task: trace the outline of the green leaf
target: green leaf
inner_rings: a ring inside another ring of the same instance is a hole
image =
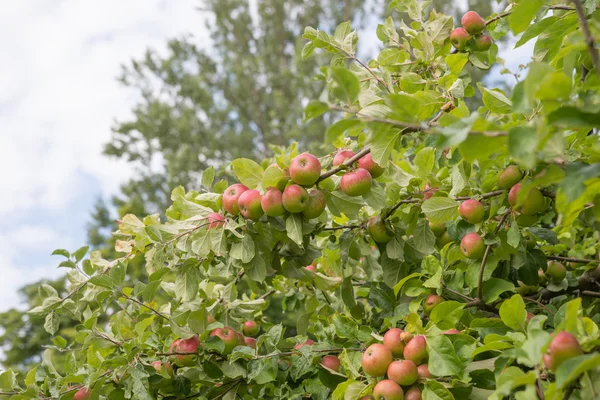
[[[526,326],[526,321],[527,313],[523,299],[519,294],[515,294],[511,298],[504,301],[501,306],[499,312],[501,318],[504,324],[510,328],[517,330],[524,331]]]
[[[520,242],[521,236],[518,225],[516,221],[517,220],[513,220],[507,234],[507,242],[511,247],[516,248],[517,248]]]
[[[19,386],[17,382],[16,375],[14,371],[10,369],[8,369],[0,374],[0,390],[5,391],[10,391],[14,389],[19,389]]]
[[[509,130],[508,137],[508,145],[509,153],[515,161],[524,167],[530,169],[535,167],[536,163],[536,156],[535,151],[538,144],[536,129],[534,126],[518,126]]]
[[[580,110],[578,108],[570,106],[565,106],[555,110],[548,115],[548,123],[554,125],[565,126],[571,128],[583,128],[600,127],[600,112],[592,113]]]
[[[289,238],[298,245],[302,247],[303,243],[303,227],[302,218],[300,214],[295,214],[291,213],[286,220],[286,231]]]
[[[429,355],[429,359],[428,363],[430,372],[435,376],[441,376],[458,375],[463,371],[463,366],[457,355],[450,339],[445,335],[438,335],[436,336],[427,337],[427,348]]]
[[[558,368],[556,372],[556,384],[559,390],[566,387],[571,383],[575,381],[585,372],[593,369],[597,369],[600,364],[600,354],[596,353],[592,353],[572,358],[563,362]]]
[[[491,90],[486,88],[480,83],[478,83],[478,87],[483,97],[483,102],[486,107],[492,112],[498,114],[506,114],[512,112],[512,102],[499,90]]]
[[[83,246],[77,250],[72,254],[75,259],[76,262],[78,262],[82,260],[83,258],[87,253],[89,249],[89,246]]]
[[[215,171],[213,166],[206,168],[202,173],[201,181],[201,185],[205,187],[206,189],[210,189],[211,188],[214,181],[215,175]]]
[[[442,330],[451,329],[455,328],[458,322],[462,317],[463,313],[464,303],[460,303],[456,301],[444,301],[436,306],[432,311],[430,315],[430,319],[438,328]]]
[[[516,35],[524,31],[528,28],[535,15],[543,4],[543,0],[524,0],[518,3],[509,17],[509,23],[512,31]]]
[[[379,124],[374,129],[374,133],[371,145],[371,153],[374,161],[380,165],[387,165],[391,152],[399,136],[397,131],[393,129],[388,125]]]
[[[260,188],[262,177],[264,172],[263,168],[254,161],[246,158],[238,158],[231,163],[233,172],[240,182],[249,188]]]
[[[423,254],[429,255],[434,252],[435,236],[431,230],[428,223],[425,219],[420,219],[417,224],[414,230],[413,235],[413,241],[416,249]]]
[[[195,299],[198,294],[199,284],[200,278],[198,269],[194,266],[189,267],[183,267],[179,269],[175,281],[175,288],[177,296],[184,301],[190,301]]]
[[[326,131],[325,137],[326,143],[334,143],[339,140],[343,140],[343,133],[362,124],[361,120],[355,119],[343,119],[341,120],[337,121],[328,127]]]
[[[94,285],[104,287],[110,289],[114,289],[115,285],[112,279],[109,277],[105,275],[97,275],[97,276],[90,277],[89,282]]]
[[[61,255],[67,258],[70,258],[70,254],[67,250],[63,249],[56,249],[50,254],[53,255]]]
[[[422,395],[423,400],[455,400],[455,399],[451,392],[439,382],[432,380],[426,380],[424,388]]]
[[[210,231],[206,229],[199,229],[193,237],[191,248],[192,252],[200,257],[204,257],[210,254],[212,244],[211,240]]]
[[[305,111],[305,121],[315,118],[323,114],[329,110],[329,106],[325,103],[317,101],[312,101],[306,106]]]
[[[360,89],[359,80],[351,71],[345,68],[330,68],[330,74],[334,84],[332,88],[332,91],[335,97],[344,102],[348,105],[352,105],[357,100]]]
[[[57,314],[53,311],[46,315],[45,319],[44,328],[49,334],[53,335],[58,331],[59,327],[59,318]]]
[[[356,322],[344,315],[334,314],[331,320],[336,331],[337,336],[344,338],[351,339],[355,339],[358,333],[358,326]]]
[[[431,147],[426,147],[418,151],[413,161],[415,165],[418,169],[418,176],[424,179],[430,174],[433,168],[435,160],[435,149]]]
[[[458,215],[458,209],[459,205],[458,202],[447,197],[432,197],[424,202],[421,207],[428,220],[433,223],[443,223],[454,220]]]
[[[359,197],[351,197],[339,190],[334,191],[329,193],[325,193],[327,200],[327,207],[333,215],[341,217],[342,213],[349,217],[357,216],[364,203],[364,201]]]
[[[279,182],[283,179],[287,179],[283,170],[276,165],[270,165],[265,171],[262,178],[262,186],[265,190],[271,187],[278,187]]]
[[[245,264],[250,262],[254,258],[255,254],[255,245],[253,240],[250,234],[245,234],[241,241],[233,243],[230,250],[230,257],[240,260]]]
[[[546,228],[536,227],[531,227],[527,228],[527,232],[528,231],[535,236],[539,238],[544,240],[553,245],[558,243],[557,234],[553,231],[550,230]]]
[[[244,264],[244,269],[248,277],[253,280],[257,282],[263,282],[267,275],[267,268],[264,260],[262,256],[258,255],[253,258],[251,262],[245,265]]]
[[[505,292],[514,290],[514,285],[510,282],[502,279],[496,278],[491,278],[484,282],[483,289],[483,298],[484,302],[488,304],[493,302],[497,300],[501,294]]]
[[[399,238],[395,238],[394,238],[386,244],[386,253],[389,258],[396,260],[403,260],[404,256],[404,242]]]

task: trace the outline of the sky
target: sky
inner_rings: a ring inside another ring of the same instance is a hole
[[[0,17],[0,45],[4,55],[0,70],[0,264],[3,274],[0,283],[0,312],[22,304],[16,289],[41,278],[54,278],[64,274],[64,270],[56,268],[62,258],[49,255],[56,247],[72,251],[85,244],[87,223],[94,203],[99,196],[107,197],[118,192],[119,185],[133,174],[133,166],[102,156],[102,146],[110,140],[113,121],[127,119],[137,99],[135,94],[120,86],[116,80],[121,64],[142,55],[147,48],[164,49],[167,39],[189,33],[199,37],[206,37],[202,15],[193,9],[199,5],[199,0],[115,0],[92,1],[72,0],[23,0],[4,3]],[[502,48],[501,55],[512,69],[529,58],[531,47],[527,46],[516,51],[507,46]]]

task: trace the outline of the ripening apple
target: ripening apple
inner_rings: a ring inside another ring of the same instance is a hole
[[[430,372],[428,368],[428,364],[426,363],[424,364],[422,364],[417,367],[419,378],[422,379],[433,378],[433,376]]]
[[[439,304],[445,301],[445,299],[444,298],[440,296],[435,294],[432,294],[427,297],[423,306],[424,312],[426,315],[430,315],[431,311]]]
[[[418,365],[422,363],[427,360],[428,356],[425,336],[419,335],[415,336],[407,343],[403,353],[406,360],[410,360]]]
[[[428,183],[424,185],[423,196],[425,200],[430,199],[432,196],[433,198],[434,193],[440,189],[436,187],[431,187]]]
[[[352,158],[356,154],[352,151],[347,149],[340,149],[336,154],[333,159],[333,166],[338,166],[342,164],[347,160]]]
[[[299,343],[294,346],[294,350],[298,350],[302,347],[306,346],[310,346],[314,345],[315,342],[313,340],[309,339],[308,339],[303,343]]]
[[[311,186],[316,183],[320,176],[321,172],[321,165],[319,160],[314,156],[308,153],[303,153],[293,158],[290,164],[289,171],[291,179],[297,184],[305,186]]]
[[[453,240],[447,231],[444,231],[441,236],[439,236],[436,240],[436,246],[441,249],[442,248],[447,244],[452,242]]]
[[[159,373],[162,371],[163,365],[168,375],[173,376],[174,372],[172,364],[168,362],[164,362],[164,363],[158,360],[151,363],[152,367]]]
[[[446,231],[446,227],[444,223],[435,223],[429,222],[429,226],[431,230],[434,234],[436,238],[441,236]]]
[[[404,400],[421,400],[422,398],[422,394],[420,388],[416,386],[413,386],[406,391],[405,394]]]
[[[498,186],[502,189],[509,189],[521,181],[523,175],[521,171],[518,166],[514,165],[510,165],[499,174],[498,179]]]
[[[450,41],[453,46],[459,51],[463,51],[466,49],[471,38],[471,35],[463,28],[460,27],[453,30],[450,35]]]
[[[224,216],[220,214],[215,212],[216,213],[211,213],[206,217],[207,221],[209,224],[207,229],[214,229],[220,227],[224,225],[225,218]]]
[[[550,366],[546,365],[549,369],[554,370],[560,366],[564,361],[583,354],[583,352],[577,339],[575,336],[568,332],[563,331],[555,335],[552,339],[548,347],[548,359]],[[546,363],[546,358],[544,360]]]
[[[89,389],[87,389],[84,387],[78,390],[73,397],[73,400],[86,400],[90,398],[91,394],[91,388]]]
[[[476,51],[488,51],[491,47],[493,43],[492,39],[490,36],[486,35],[480,35],[482,36],[475,37],[473,40],[472,48]]]
[[[483,240],[479,234],[472,232],[465,235],[461,241],[460,245],[460,249],[464,256],[470,259],[480,259],[483,257],[485,250],[485,245]]]
[[[404,394],[402,388],[396,383],[388,379],[386,379],[379,382],[375,385],[373,393],[376,400],[404,400]]]
[[[321,365],[322,365],[327,368],[335,371],[339,371],[341,364],[339,358],[333,355],[325,355],[321,360]]]
[[[179,353],[190,353],[190,355],[178,354],[177,357],[178,362],[182,365],[191,366],[195,364],[193,353],[196,353],[200,343],[198,336],[193,336],[187,339],[179,339],[173,342],[170,349],[171,351]]]
[[[516,210],[525,215],[533,215],[544,211],[547,209],[544,197],[540,190],[536,188],[532,188],[529,192],[519,208]],[[508,198],[509,202],[514,208],[517,203],[518,195],[521,185],[520,183],[513,186],[509,193]]]
[[[302,213],[306,219],[311,219],[319,217],[325,209],[326,205],[326,199],[324,194],[320,190],[316,189],[312,189],[308,194],[309,197],[307,206],[302,212]]]
[[[419,379],[417,365],[413,361],[409,360],[397,360],[399,361],[394,361],[388,366],[387,375],[389,379],[393,381],[402,386],[406,386],[411,385]]]
[[[245,337],[244,341],[245,345],[253,349],[256,349],[257,345],[257,341],[255,338],[249,337]]]
[[[367,224],[367,230],[375,242],[380,243],[385,243],[389,242],[392,238],[388,233],[386,225],[384,221],[379,216],[375,216],[370,218]]]
[[[309,196],[307,191],[301,186],[294,184],[292,184],[285,189],[282,196],[282,201],[284,208],[288,211],[292,213],[300,213],[308,206],[309,202]]]
[[[374,179],[382,175],[386,170],[374,161],[371,152],[358,160],[358,167],[367,170],[371,175],[373,179]]]
[[[471,224],[476,224],[480,222],[484,219],[485,213],[485,209],[482,203],[474,199],[470,199],[462,202],[459,208],[459,213],[462,218]]]
[[[238,207],[243,217],[251,220],[256,221],[260,219],[264,213],[261,203],[262,197],[259,191],[254,189],[252,190],[247,190],[241,194],[238,200]]]
[[[218,328],[214,330],[210,333],[210,336],[215,336],[220,338],[224,342],[225,346],[223,354],[230,354],[235,347],[239,344],[239,339],[238,335],[236,331],[229,327],[225,327],[223,328]]]
[[[349,196],[359,196],[363,195],[367,193],[371,190],[372,182],[372,178],[370,174],[367,170],[362,168],[359,168],[354,171],[347,172],[342,178],[340,182],[340,188],[343,192]]]
[[[373,344],[368,347],[362,357],[362,366],[364,371],[369,375],[374,377],[385,376],[388,367],[394,359],[390,350],[382,344]]]
[[[460,331],[456,329],[450,329],[448,330],[442,331],[441,334],[447,335],[460,334]]]
[[[226,189],[222,196],[222,200],[223,208],[228,212],[233,215],[238,215],[239,213],[238,200],[242,193],[249,190],[245,185],[237,183],[230,186]]]
[[[567,273],[566,269],[564,265],[556,261],[549,261],[547,267],[546,274],[550,279],[553,283],[559,283],[566,278],[566,273]]]
[[[475,35],[481,34],[484,30],[486,26],[486,22],[477,12],[473,11],[469,11],[464,14],[461,20],[462,25],[470,34]]]
[[[403,355],[403,351],[405,346],[405,344],[402,339],[402,335],[403,331],[398,328],[392,328],[387,331],[384,335],[383,340],[383,345],[390,350],[394,357],[400,357]]]
[[[311,264],[312,265],[309,265],[305,267],[304,268],[304,269],[312,272],[315,273],[317,269],[316,266]]]
[[[244,335],[253,337],[257,335],[259,331],[259,326],[256,321],[245,321],[243,325],[243,333]]]
[[[267,216],[275,217],[282,216],[285,212],[282,201],[282,192],[276,188],[269,188],[262,197],[261,201],[261,205],[262,209]]]

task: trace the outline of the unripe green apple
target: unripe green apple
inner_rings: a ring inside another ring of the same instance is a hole
[[[446,300],[442,297],[435,294],[430,294],[426,299],[424,304],[423,305],[424,312],[426,315],[430,315],[431,311],[439,304],[445,301]]]
[[[375,216],[370,218],[367,224],[367,230],[375,242],[380,243],[386,243],[393,238],[388,234],[386,225],[384,221],[379,216]]]
[[[238,199],[245,191],[249,190],[245,185],[237,183],[230,186],[226,189],[222,196],[222,200],[223,208],[228,212],[233,215],[239,215]]]
[[[316,189],[312,189],[308,194],[309,196],[308,204],[302,212],[306,219],[311,219],[319,217],[325,209],[326,205],[326,199],[324,194],[320,190]]]
[[[546,274],[552,282],[556,283],[560,283],[564,279],[566,278],[566,269],[564,265],[556,261],[550,261],[547,267]]]
[[[302,187],[296,184],[292,184],[285,189],[282,196],[282,201],[284,208],[288,211],[292,213],[300,213],[308,206],[309,202],[309,196],[307,191]]]
[[[375,385],[373,393],[376,400],[404,400],[404,394],[402,388],[396,383],[388,379],[386,379],[379,382]]]
[[[354,171],[348,172],[343,176],[340,182],[340,188],[343,192],[349,196],[359,196],[363,195],[367,193],[371,190],[372,182],[372,178],[370,174],[366,169],[359,168]]]
[[[319,160],[314,156],[308,153],[304,153],[294,157],[290,164],[289,171],[292,180],[297,184],[305,186],[311,186],[316,183],[320,176],[321,172],[321,165]]]
[[[479,234],[472,232],[464,236],[460,244],[460,249],[464,256],[470,259],[480,259],[483,257],[485,250],[485,245],[483,240]]]
[[[499,174],[498,179],[498,184],[499,188],[504,189],[509,189],[521,181],[523,175],[521,171],[518,166],[514,165],[510,165]]]
[[[441,236],[439,236],[436,240],[436,246],[441,249],[442,248],[447,244],[453,241],[453,240],[447,231],[444,231]]]
[[[306,346],[310,346],[314,345],[315,342],[313,340],[309,339],[308,339],[303,343],[299,343],[294,346],[294,350],[298,350],[302,347]]]
[[[464,14],[461,20],[462,25],[470,34],[475,35],[481,34],[484,30],[486,26],[486,22],[477,12],[473,11],[469,11]]]
[[[446,227],[444,223],[435,223],[429,222],[429,225],[431,230],[434,234],[436,237],[440,237],[446,230]]]
[[[218,328],[214,330],[210,333],[210,336],[215,336],[220,338],[224,342],[225,346],[223,354],[230,354],[233,350],[239,344],[239,340],[238,333],[230,327],[226,327],[222,328]]]
[[[374,161],[371,152],[358,160],[358,167],[367,170],[371,175],[373,179],[374,179],[382,175],[386,170]]]
[[[427,360],[428,356],[425,336],[419,335],[415,336],[407,343],[403,353],[406,360],[410,360],[418,365],[422,363]]]
[[[333,355],[325,355],[321,360],[321,365],[322,365],[327,368],[333,370],[337,372],[340,369],[341,365],[339,358]]]
[[[73,397],[73,400],[86,400],[90,398],[91,394],[91,389],[87,389],[84,387],[78,390]]]
[[[402,386],[406,386],[411,385],[419,379],[417,365],[413,361],[409,360],[399,360],[393,362],[388,366],[387,375],[389,379],[393,381]]]
[[[533,215],[544,211],[547,209],[544,197],[540,190],[536,188],[532,188],[529,192],[519,208],[516,210],[525,215]],[[512,187],[509,193],[508,198],[509,202],[514,208],[517,203],[518,195],[522,184],[517,184]]]
[[[382,344],[374,344],[369,346],[362,357],[362,366],[364,371],[369,375],[375,377],[385,376],[388,367],[394,359],[390,350]]]
[[[460,27],[453,30],[450,36],[450,41],[455,48],[459,51],[463,51],[467,48],[470,38],[471,40],[471,36],[464,28],[460,28]]]
[[[405,346],[405,344],[402,339],[402,335],[403,331],[398,328],[392,328],[385,333],[383,339],[383,343],[385,347],[389,349],[394,357],[400,357],[403,355],[403,351]]]
[[[532,226],[536,223],[538,219],[538,215],[531,215],[519,214],[516,219],[517,223],[520,227],[528,227]]]
[[[208,223],[209,223],[208,227],[209,231],[210,229],[214,229],[220,227],[224,225],[225,217],[222,215],[218,213],[210,213],[206,218]]]
[[[548,347],[549,363],[550,364],[549,369],[556,370],[564,361],[583,354],[583,352],[577,339],[575,336],[568,332],[563,331],[558,333],[552,339]]]
[[[336,154],[333,159],[333,166],[338,166],[342,164],[347,160],[352,158],[356,154],[352,151],[347,149],[340,149]]]
[[[485,213],[485,209],[482,203],[477,200],[473,199],[468,199],[470,200],[463,201],[459,208],[459,213],[461,217],[471,224],[476,224],[480,222],[484,219]]]
[[[243,217],[251,220],[256,221],[260,219],[264,213],[261,203],[262,197],[258,190],[247,190],[241,194],[238,200],[238,207]]]
[[[493,43],[493,41],[491,37],[487,35],[483,35],[474,37],[472,46],[473,50],[482,52],[484,51],[488,51],[491,47]]]
[[[425,364],[422,364],[417,367],[418,371],[418,374],[420,379],[424,379],[433,378],[433,376],[430,372],[428,368],[428,364],[427,363],[423,363]]]
[[[421,390],[418,386],[413,386],[406,391],[404,400],[420,400],[422,399],[422,395]]]
[[[256,321],[245,321],[243,325],[243,333],[244,335],[253,337],[257,335],[259,331],[259,326]]]
[[[282,192],[276,188],[269,188],[262,197],[261,202],[261,206],[265,214],[272,217],[282,216],[285,212],[282,201]]]

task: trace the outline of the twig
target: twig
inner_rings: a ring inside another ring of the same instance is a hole
[[[459,292],[449,288],[445,285],[443,285],[443,289],[469,302],[472,302],[474,299],[469,296],[463,294]]]
[[[147,305],[133,297],[129,296],[123,292],[123,290],[120,291],[120,292],[122,296],[131,301],[139,305],[148,309],[157,315],[163,318],[164,319],[169,320],[169,317],[155,309]]]
[[[95,331],[96,335],[102,339],[103,339],[112,343],[121,348],[122,348],[122,343],[114,340],[109,337],[105,334],[99,331]]]
[[[485,199],[501,195],[506,191],[504,190],[497,190],[492,192],[481,194],[483,195],[465,196],[455,197],[455,200],[460,200],[458,201],[467,200],[481,198],[481,199]]]
[[[486,246],[484,255],[481,263],[478,280],[478,294],[477,299],[483,301],[483,279],[485,268],[486,263],[489,253],[491,249],[491,245]],[[497,234],[506,220],[511,211],[510,207],[502,217],[494,231],[494,234]]]
[[[184,232],[165,242],[163,243],[166,245],[178,240],[179,239],[184,236],[192,233],[199,229],[211,224],[212,223],[214,223],[214,221],[210,221],[203,224],[201,224],[189,230]],[[205,218],[202,219],[206,219],[206,216]]]
[[[600,292],[596,292],[585,290],[579,292],[583,296],[593,297],[600,298]]]
[[[276,292],[276,290],[275,289],[271,289],[271,290],[262,295],[258,298],[259,300],[264,299],[270,296]]]
[[[254,357],[254,360],[271,358],[275,357],[288,356],[297,354],[301,354],[301,351],[297,350],[293,350],[293,351],[273,353],[264,355],[258,355]],[[353,351],[360,352],[364,350],[361,348],[332,348],[334,349],[312,350],[310,352],[317,353],[339,353],[345,350],[349,351]]]
[[[571,0],[575,7],[581,26],[582,32],[584,36],[587,47],[591,57],[591,59],[597,74],[600,76],[600,61],[597,49],[595,47],[595,42],[590,29],[586,16],[585,11],[580,0]]]
[[[496,21],[506,17],[512,14],[514,10],[515,9],[508,11],[507,11],[493,17],[486,21],[486,26]],[[558,5],[559,6],[548,6],[547,8],[551,10],[557,10],[574,11],[575,9],[571,7]]]
[[[560,261],[570,262],[583,264],[594,263],[600,263],[600,260],[586,259],[579,258],[575,258],[560,256],[547,256],[547,259],[551,260]]]
[[[548,313],[552,315],[555,315],[555,312],[552,311],[539,301],[531,298],[525,297],[524,296],[524,300],[527,301],[534,303],[538,305],[542,308]]]
[[[389,211],[384,214],[383,219],[386,219],[392,215],[401,205],[405,204],[418,203],[422,201],[419,199],[405,199],[407,200],[402,200],[400,201],[392,207]]]
[[[322,174],[317,181],[316,184],[337,173],[350,166],[364,156],[370,153],[370,148],[366,147],[356,154],[351,158],[347,160],[340,165]]]
[[[360,224],[354,224],[352,225],[342,225],[334,227],[326,227],[321,230],[324,231],[331,231],[344,230],[348,229],[349,230],[354,229],[358,229],[362,227],[364,225]]]

